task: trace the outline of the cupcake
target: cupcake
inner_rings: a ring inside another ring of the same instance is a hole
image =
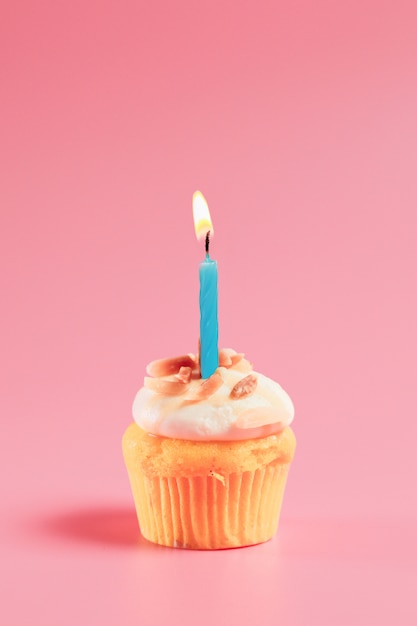
[[[287,393],[274,381],[255,371],[243,354],[228,349],[219,351],[219,366],[210,378],[201,380],[198,359],[194,354],[151,362],[148,366],[143,388],[138,391],[133,406],[134,421],[127,429],[123,438],[123,452],[132,490],[142,535],[151,542],[167,546],[194,549],[218,549],[240,547],[261,543],[272,538],[277,528],[285,486],[296,443],[290,424],[294,415],[293,405]]]

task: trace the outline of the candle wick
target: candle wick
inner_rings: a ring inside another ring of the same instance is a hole
[[[209,257],[209,251],[210,235],[210,231],[208,231],[206,235],[205,244],[205,248],[206,256]]]

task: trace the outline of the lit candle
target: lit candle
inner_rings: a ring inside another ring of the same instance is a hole
[[[199,267],[200,285],[200,365],[202,378],[209,378],[215,371],[219,364],[218,353],[218,277],[217,262],[211,259],[209,255],[209,248],[210,238],[213,234],[213,228],[207,203],[201,192],[197,191],[193,195],[193,208],[194,222],[197,239],[205,238],[205,245],[206,257]]]

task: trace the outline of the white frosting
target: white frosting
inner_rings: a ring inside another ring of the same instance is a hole
[[[223,383],[210,397],[203,401],[191,402],[182,395],[164,395],[145,387],[139,390],[133,404],[133,418],[142,429],[151,434],[172,438],[201,441],[214,441],[241,440],[264,436],[278,432],[291,423],[294,416],[294,408],[291,399],[279,384],[259,373],[252,372],[257,378],[257,386],[252,394],[236,399],[230,397],[231,390],[237,382],[248,375],[232,368],[219,367],[217,373],[221,375]],[[201,379],[192,379],[187,388],[192,390],[202,384]],[[174,376],[161,377],[170,381],[175,380]]]

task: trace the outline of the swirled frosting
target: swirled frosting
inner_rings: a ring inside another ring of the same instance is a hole
[[[135,421],[142,429],[151,434],[172,438],[199,441],[216,441],[243,440],[271,435],[280,431],[292,422],[294,415],[294,408],[291,399],[278,383],[263,375],[253,371],[249,362],[232,350],[222,350],[220,354],[220,366],[212,377],[206,380],[200,378],[197,359],[194,355],[152,362],[146,370],[152,377],[145,377],[144,386],[138,391],[133,404],[133,416]]]

